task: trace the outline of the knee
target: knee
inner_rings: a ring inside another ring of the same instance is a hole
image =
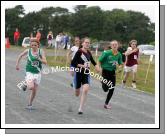
[[[29,85],[28,88],[30,90],[34,90],[35,89],[33,85]]]
[[[86,94],[89,92],[89,89],[87,88],[82,91]]]
[[[103,84],[102,85],[103,91],[106,92],[108,91],[109,87],[107,85]]]
[[[31,91],[33,95],[34,94],[35,95],[37,91],[36,90],[34,87]]]

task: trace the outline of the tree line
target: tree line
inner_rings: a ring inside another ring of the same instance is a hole
[[[45,44],[47,35],[49,31],[53,32],[54,38],[60,32],[64,32],[68,34],[72,37],[77,36],[81,37],[81,38],[86,36],[90,37],[94,41],[110,41],[114,39],[118,40],[122,43],[126,44],[132,39],[136,39],[139,44],[148,43],[153,43],[155,40],[155,23],[150,21],[150,18],[143,13],[129,10],[130,11],[124,11],[123,9],[103,10],[98,6],[93,6],[89,7],[86,5],[76,5],[74,8],[74,13],[69,12],[69,10],[65,8],[59,7],[50,7],[44,8],[37,12],[32,12],[25,14],[25,11],[22,5],[18,5],[12,8],[5,9],[5,33],[6,37],[9,37],[11,43],[13,43],[13,34],[16,28],[18,28],[21,34],[20,37],[20,45],[24,37],[29,37],[32,32],[35,36],[36,30],[40,30],[42,35],[41,40],[42,43]]]

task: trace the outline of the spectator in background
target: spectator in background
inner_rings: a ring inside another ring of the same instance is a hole
[[[36,37],[39,42],[40,42],[41,36],[41,34],[39,30],[37,30]]]
[[[61,31],[56,37],[56,46],[55,44],[56,49],[59,49],[61,47],[63,39],[63,33]]]
[[[53,36],[52,30],[51,32],[50,30],[47,36],[48,46],[48,48],[52,46],[52,42]]]
[[[20,33],[17,27],[16,30],[14,33],[14,44],[17,45],[18,45],[18,42],[20,37]]]
[[[69,37],[66,33],[63,39],[64,48],[66,51],[67,48],[68,43],[69,45]]]

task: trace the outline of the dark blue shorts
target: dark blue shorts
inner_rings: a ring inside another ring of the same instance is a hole
[[[84,74],[84,72],[74,72],[74,81],[73,79],[74,83],[73,81],[74,87],[75,89],[79,89],[81,86],[82,85],[86,84],[90,84],[90,74]]]

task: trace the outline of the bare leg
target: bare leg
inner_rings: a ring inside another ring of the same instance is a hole
[[[133,81],[136,81],[136,72],[133,72]]]
[[[77,96],[77,98],[80,94],[80,89],[81,88],[75,90],[75,96]]]
[[[34,81],[32,80],[27,80],[26,83],[29,90],[32,90],[34,87]]]
[[[31,91],[31,92],[29,100],[29,104],[27,105],[32,105],[32,103],[36,95],[38,86],[37,84],[34,84],[34,87]]]
[[[83,88],[81,96],[80,103],[79,112],[82,112],[83,110],[84,105],[86,101],[88,90],[89,92],[89,84],[85,84],[84,83]]]
[[[123,81],[126,82],[129,76],[129,73],[131,72],[125,72],[124,78]]]

